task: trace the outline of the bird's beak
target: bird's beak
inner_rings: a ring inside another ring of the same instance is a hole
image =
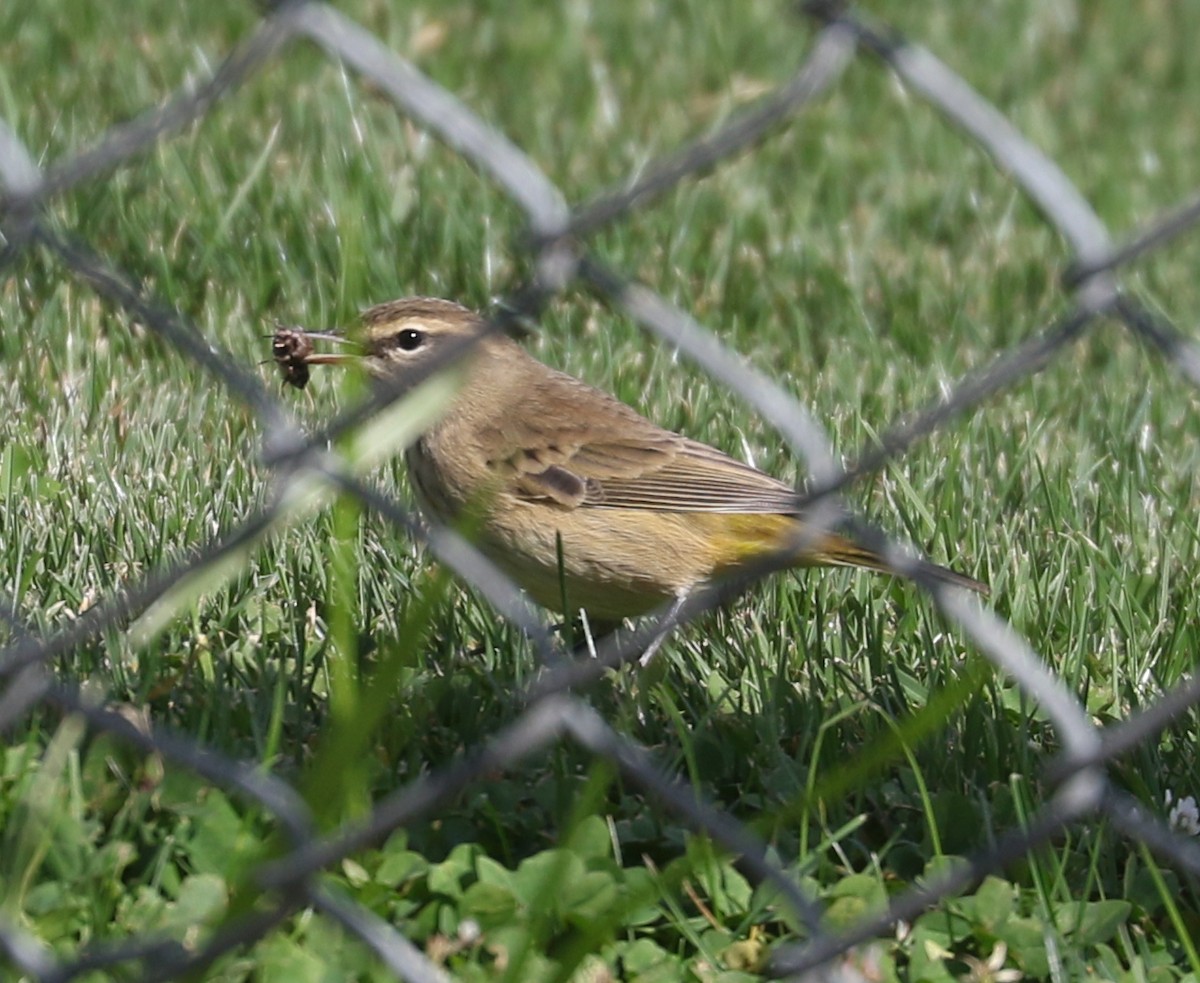
[[[302,358],[306,365],[344,365],[361,362],[363,355],[353,353],[323,353],[313,352]]]
[[[363,357],[361,352],[310,352],[304,355],[303,360],[307,365],[345,365],[360,362]],[[324,341],[339,345],[353,346],[361,348],[358,343],[342,335],[332,332],[315,332],[301,331],[302,336],[309,341]]]

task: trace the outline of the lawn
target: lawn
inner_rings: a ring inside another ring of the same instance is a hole
[[[762,144],[589,236],[596,257],[670,299],[799,400],[849,462],[889,429],[1069,310],[1068,247],[995,164],[864,52],[828,94]],[[1061,745],[1047,717],[910,583],[849,570],[777,575],[672,637],[650,669],[620,668],[585,690],[590,705],[658,765],[755,830],[840,927],[1024,822],[1052,793],[1043,771]],[[268,355],[274,323],[350,327],[363,306],[407,294],[446,296],[483,309],[513,292],[529,272],[522,215],[497,187],[311,45],[288,48],[197,123],[109,173],[50,198],[45,221],[87,244],[268,387],[310,432],[364,394],[357,379],[319,374],[305,391],[283,390]],[[521,694],[539,672],[532,644],[392,525],[344,495],[275,529],[151,633],[109,628],[55,658],[53,676],[137,723],[184,735],[298,788],[324,832],[361,820],[388,793],[458,761],[522,715]],[[993,586],[988,605],[1025,637],[1099,725],[1120,722],[1190,674],[1200,645],[1196,390],[1116,321],[1102,320],[1049,364],[847,488],[847,501],[880,527]],[[774,891],[606,762],[565,741],[485,780],[327,871],[327,888],[391,923],[456,979],[756,980],[802,929]],[[96,605],[257,514],[273,497],[262,422],[229,387],[35,248],[5,258],[0,297],[0,591],[21,625],[0,623],[0,641],[66,629]],[[578,205],[756,102],[803,63],[816,26],[785,2],[585,4],[345,2],[337,5],[509,137]],[[42,704],[9,724],[0,772],[0,925],[18,925],[60,958],[159,932],[193,949],[220,925],[262,903],[252,871],[282,848],[270,815],[191,771]],[[1013,0],[916,6],[880,0],[865,12],[935,52],[1063,168],[1118,238],[1193,194],[1199,143],[1198,7],[1147,0]],[[1192,882],[1099,819],[1082,823],[853,956],[879,979],[1039,979],[1195,980],[1200,907]],[[190,80],[204,79],[258,20],[253,4],[18,3],[0,6],[0,114],[43,168],[74,154]],[[766,418],[580,285],[552,300],[527,343],[541,359],[616,393],[649,417],[800,484],[805,468]],[[208,968],[210,979],[391,979],[375,955],[332,918],[306,909]],[[1110,779],[1156,814],[1200,789],[1195,711],[1110,763]],[[1178,238],[1120,273],[1125,290],[1187,332],[1200,305],[1196,236]],[[408,502],[402,464],[391,459],[370,476],[375,487]],[[112,966],[81,979],[136,979],[153,961]]]

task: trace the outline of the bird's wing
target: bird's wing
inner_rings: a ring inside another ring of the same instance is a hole
[[[678,442],[662,460],[634,475],[591,474],[583,507],[731,513],[789,513],[797,511],[797,491],[784,483],[705,445],[679,437]],[[596,456],[592,448],[584,448],[580,456],[587,462],[579,468],[588,473]]]
[[[536,434],[507,458],[511,487],[517,497],[554,504],[563,508],[604,508],[733,513],[795,513],[797,492],[790,486],[712,448],[658,427],[625,405],[605,396],[603,401],[590,400],[591,417],[586,428],[545,418]]]

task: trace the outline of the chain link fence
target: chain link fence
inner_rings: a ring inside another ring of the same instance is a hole
[[[536,317],[543,304],[574,283],[584,285],[747,400],[802,455],[811,476],[805,504],[823,524],[845,527],[902,573],[917,570],[909,552],[848,511],[836,496],[854,479],[877,470],[937,428],[1044,367],[1103,316],[1116,319],[1194,385],[1200,385],[1200,351],[1174,327],[1121,290],[1121,269],[1197,223],[1200,199],[1149,226],[1115,238],[1062,170],[932,53],[878,29],[841,4],[813,3],[805,11],[820,24],[805,62],[790,80],[717,131],[651,164],[631,183],[576,207],[516,145],[333,6],[291,1],[270,11],[205,82],[107,133],[92,148],[40,169],[14,130],[0,120],[0,269],[11,271],[17,256],[36,247],[54,256],[64,272],[128,314],[208,373],[255,414],[264,431],[263,456],[278,478],[267,507],[199,548],[185,561],[132,580],[59,631],[39,635],[24,624],[16,598],[0,599],[9,642],[0,654],[0,728],[8,730],[41,708],[55,708],[175,768],[189,770],[272,816],[287,846],[254,877],[262,897],[197,945],[155,936],[90,947],[60,958],[8,914],[0,915],[0,950],[11,971],[39,981],[67,981],[121,965],[140,965],[142,980],[183,979],[224,955],[263,938],[300,910],[313,909],[362,940],[398,979],[443,980],[446,973],[392,925],[325,887],[320,873],[407,824],[432,818],[461,791],[558,743],[571,742],[610,764],[651,799],[731,852],[753,882],[771,884],[807,930],[807,938],[777,950],[771,971],[794,978],[842,978],[839,957],[1017,860],[1071,826],[1102,817],[1188,875],[1200,875],[1200,850],[1110,781],[1106,767],[1134,745],[1152,739],[1200,702],[1200,681],[1191,678],[1136,715],[1103,729],[1027,640],[985,606],[935,582],[920,582],[940,612],[1042,709],[1062,749],[1046,763],[1047,798],[1037,813],[944,875],[894,897],[884,911],[835,932],[823,923],[821,906],[749,828],[657,765],[651,752],[614,730],[580,693],[609,669],[636,657],[653,637],[736,594],[745,582],[718,585],[581,658],[548,633],[510,582],[453,530],[425,527],[359,477],[375,460],[331,451],[330,439],[367,424],[399,398],[388,392],[342,414],[320,433],[306,437],[283,402],[255,375],[215,348],[165,300],[145,294],[117,262],[47,220],[42,207],[56,194],[110,174],[201,117],[302,40],[310,41],[500,186],[527,218],[531,279],[510,299],[506,316]],[[820,425],[778,385],[730,354],[711,332],[682,310],[608,265],[587,246],[587,236],[776,134],[830,89],[853,59],[876,59],[1003,169],[1075,252],[1062,288],[1071,308],[1055,322],[954,386],[946,398],[895,427],[851,465],[842,467]],[[54,660],[109,632],[171,618],[215,571],[248,554],[269,529],[335,491],[345,492],[427,546],[529,636],[543,665],[508,726],[460,758],[380,798],[362,821],[321,833],[298,790],[265,771],[97,703],[52,669]],[[410,436],[392,429],[388,454]]]

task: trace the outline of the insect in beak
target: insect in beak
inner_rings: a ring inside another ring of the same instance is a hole
[[[348,353],[324,353],[314,351],[313,341],[324,341],[336,344],[354,344],[349,339],[332,332],[310,332],[303,329],[279,325],[271,337],[273,359],[283,372],[285,383],[303,389],[309,381],[309,366],[317,364],[344,364],[357,361],[361,356]]]

